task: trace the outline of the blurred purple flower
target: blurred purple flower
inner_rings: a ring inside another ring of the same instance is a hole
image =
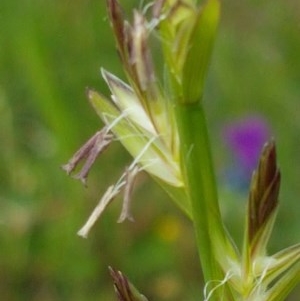
[[[233,157],[233,165],[226,171],[226,175],[229,179],[232,185],[241,188],[247,188],[244,186],[248,186],[252,173],[256,167],[259,159],[260,153],[265,142],[267,142],[270,138],[270,128],[267,122],[263,117],[255,115],[256,116],[248,116],[240,120],[231,123],[226,126],[223,132],[223,137],[227,146]],[[239,183],[232,183],[232,179],[238,182]]]

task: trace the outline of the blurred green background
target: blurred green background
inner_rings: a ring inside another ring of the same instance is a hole
[[[89,177],[87,189],[63,173],[60,168],[80,145],[102,125],[86,100],[84,89],[88,86],[108,93],[99,72],[101,66],[117,74],[122,75],[112,36],[106,15],[105,0],[50,0],[1,0],[0,8],[0,186],[0,299],[9,301],[22,300],[74,300],[115,300],[107,269],[108,264],[121,270],[152,300],[201,300],[201,276],[190,223],[173,205],[165,194],[145,175],[141,177],[134,196],[135,223],[116,224],[122,200],[117,200],[105,213],[87,240],[79,238],[76,234],[108,185],[118,178],[130,158],[118,143],[98,160]],[[205,100],[216,168],[221,171],[231,160],[222,137],[222,128],[233,120],[256,113],[266,119],[278,144],[278,157],[283,176],[280,211],[270,247],[271,252],[299,241],[300,219],[300,159],[300,2],[296,0],[277,1],[271,0],[223,1],[222,19],[207,85]],[[235,237],[239,239],[246,194],[220,185],[220,197],[226,222]],[[127,12],[142,1],[120,0]],[[289,300],[299,300],[300,292],[296,289]]]

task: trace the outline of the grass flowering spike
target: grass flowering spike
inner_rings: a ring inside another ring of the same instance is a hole
[[[148,300],[144,295],[140,294],[134,286],[128,281],[127,277],[122,274],[121,272],[116,270],[111,267],[109,267],[109,271],[112,278],[113,278],[115,290],[119,301],[146,301]]]
[[[89,97],[92,105],[105,123],[111,128],[111,130],[134,158],[139,156],[142,151],[144,156],[141,156],[138,163],[142,165],[146,171],[160,179],[176,187],[182,187],[183,183],[181,177],[181,173],[178,158],[174,157],[172,152],[165,143],[160,134],[149,132],[146,128],[150,119],[144,120],[144,124],[139,125],[140,119],[132,119],[133,113],[131,115],[130,113],[134,107],[130,106],[122,110],[112,105],[110,101],[95,91],[89,91]],[[139,107],[140,106],[138,102],[134,103]],[[141,106],[139,110],[144,110]]]
[[[281,251],[271,256],[267,255],[267,246],[274,224],[278,207],[278,199],[280,184],[280,172],[277,166],[276,159],[276,150],[274,140],[266,143],[262,152],[257,170],[254,172],[251,185],[247,211],[243,253],[241,265],[241,279],[234,283],[237,290],[246,300],[271,300],[276,301],[283,300],[300,279],[300,246],[299,244]]]
[[[133,158],[132,162],[113,185],[109,186],[85,224],[77,234],[85,237],[109,204],[123,192],[123,204],[118,223],[127,219],[132,220],[131,207],[132,194],[137,174],[142,171],[147,172],[167,192],[182,211],[190,218],[193,223],[198,251],[205,282],[204,295],[205,300],[214,301],[282,301],[300,280],[300,244],[282,250],[273,255],[267,255],[267,246],[276,217],[281,177],[276,160],[276,151],[274,141],[267,143],[262,152],[257,170],[253,173],[245,222],[244,243],[241,251],[236,247],[223,223],[218,200],[218,192],[213,165],[205,113],[202,100],[204,87],[220,14],[220,0],[209,0],[201,6],[197,5],[195,0],[155,0],[152,5],[152,18],[148,12],[151,4],[142,9],[133,11],[133,23],[125,20],[120,6],[117,0],[107,0],[109,17],[116,40],[116,45],[128,82],[123,81],[102,68],[101,73],[111,92],[111,96],[107,97],[93,90],[87,91],[89,101],[105,125],[103,129],[97,133],[81,147],[63,168],[69,174],[75,170],[81,160],[86,160],[80,172],[75,176],[85,183],[90,169],[99,154],[103,152],[112,141],[120,141]],[[117,295],[120,301],[146,301],[147,299],[136,290],[121,272],[110,269],[114,282]],[[163,68],[156,68],[151,49],[149,36],[155,31],[156,40],[161,43]],[[158,75],[157,70],[164,70],[163,74]]]
[[[264,252],[264,248],[268,240],[267,232],[263,229],[268,229],[267,225],[277,208],[278,204],[278,197],[280,185],[280,172],[276,164],[276,154],[275,143],[272,141],[266,144],[263,150],[258,168],[258,170],[254,173],[252,181],[249,199],[248,218],[248,239],[252,250],[251,252],[258,251],[258,246],[260,246],[259,252]],[[264,237],[262,242],[260,237]]]

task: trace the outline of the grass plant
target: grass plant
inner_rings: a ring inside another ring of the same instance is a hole
[[[195,232],[196,242],[205,284],[202,298],[207,301],[220,300],[232,301],[237,300],[253,301],[284,300],[300,279],[300,245],[294,245],[269,256],[267,246],[274,224],[278,208],[278,198],[281,180],[281,174],[277,165],[275,141],[267,142],[262,152],[258,166],[252,176],[244,227],[244,241],[241,251],[231,237],[224,224],[220,209],[217,185],[203,101],[204,87],[219,21],[221,3],[217,0],[209,0],[201,6],[192,0],[180,1],[166,1],[158,0],[144,7],[133,11],[133,19],[131,23],[124,19],[122,10],[117,0],[107,0],[109,19],[112,26],[120,59],[127,78],[128,84],[102,68],[102,75],[112,93],[110,98],[89,89],[87,95],[92,105],[105,124],[104,128],[87,141],[82,147],[63,168],[70,174],[74,171],[79,163],[84,160],[86,161],[75,177],[85,183],[89,172],[97,157],[115,140],[120,141],[134,159],[115,184],[109,186],[85,225],[79,230],[78,234],[85,237],[108,205],[121,193],[123,194],[123,205],[119,221],[133,220],[130,206],[135,179],[141,171],[145,171],[150,175],[169,193],[176,204],[191,220]],[[139,293],[120,272],[111,269],[117,295],[120,301],[146,300],[145,296]],[[151,34],[159,42],[161,50],[163,68],[157,68],[150,44]],[[159,76],[157,70],[163,72]]]

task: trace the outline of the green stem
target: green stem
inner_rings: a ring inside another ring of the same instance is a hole
[[[191,204],[194,227],[196,233],[197,245],[204,276],[206,283],[211,280],[221,280],[225,277],[221,267],[217,259],[218,254],[231,256],[235,253],[222,222],[218,201],[217,190],[211,154],[208,134],[206,124],[205,115],[201,103],[185,104],[187,103],[178,103],[176,107],[181,147],[182,162],[185,180]],[[216,290],[213,300],[218,300],[218,290]],[[221,288],[222,296],[224,299],[224,292]],[[225,299],[222,300],[230,300],[231,298]]]

